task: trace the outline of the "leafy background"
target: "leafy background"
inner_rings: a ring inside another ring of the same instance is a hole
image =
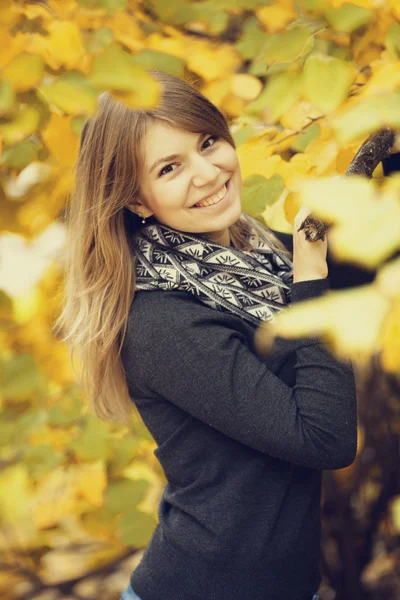
[[[400,3],[396,0],[202,0],[49,0],[44,2],[3,0],[0,7],[0,242],[0,324],[1,347],[0,404],[0,595],[4,600],[117,599],[142,554],[157,521],[157,507],[166,479],[153,453],[154,442],[138,416],[133,414],[131,428],[104,422],[89,413],[73,375],[66,347],[53,335],[52,326],[61,306],[64,239],[63,206],[74,185],[73,171],[83,122],[95,109],[96,98],[104,88],[131,107],[150,107],[158,102],[160,89],[145,69],[157,68],[188,79],[227,115],[236,143],[244,180],[243,208],[277,230],[292,233],[293,219],[302,202],[333,225],[329,242],[335,257],[376,271],[373,284],[329,294],[329,298],[298,307],[293,323],[281,312],[279,330],[294,336],[318,328],[337,354],[354,360],[360,408],[358,459],[349,468],[324,474],[322,600],[400,598],[399,366],[400,360],[399,176],[385,177],[379,164],[372,181],[355,178],[332,180],[335,175],[343,175],[364,139],[382,126],[400,128]]]

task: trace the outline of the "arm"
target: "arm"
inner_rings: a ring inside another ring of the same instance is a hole
[[[347,466],[355,460],[357,443],[357,426],[356,393],[353,372],[349,364],[338,362],[318,340],[310,338],[296,341],[279,338],[281,348],[289,355],[296,347],[296,383],[292,388],[278,378],[257,355],[249,349],[248,331],[240,319],[173,294],[164,294],[162,298],[163,311],[154,305],[155,297],[148,299],[145,319],[134,311],[134,302],[127,334],[124,366],[133,389],[141,394],[161,396],[201,421],[236,440],[263,453],[306,467],[322,469],[335,469]],[[324,293],[329,287],[329,279],[292,284],[292,303]]]

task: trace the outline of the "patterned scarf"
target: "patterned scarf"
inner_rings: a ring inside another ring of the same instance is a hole
[[[258,326],[264,321],[275,321],[274,313],[282,310],[291,300],[291,296],[289,284],[293,282],[293,262],[279,251],[272,250],[266,237],[260,233],[261,239],[255,251],[240,250],[232,246],[228,247],[209,240],[203,236],[184,232],[158,223],[143,226],[135,235],[133,247],[136,267],[136,290],[181,290],[191,293],[203,303],[217,310],[233,313]],[[255,219],[246,213],[245,218],[251,222]],[[249,239],[255,244],[255,236],[252,232]]]

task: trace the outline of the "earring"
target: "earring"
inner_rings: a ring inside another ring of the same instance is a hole
[[[142,213],[138,213],[139,217],[143,217]],[[142,221],[143,224],[145,224],[145,218],[143,218]]]

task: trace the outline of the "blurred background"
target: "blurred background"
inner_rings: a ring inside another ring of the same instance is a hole
[[[67,346],[54,334],[53,326],[62,306],[65,235],[64,208],[74,184],[74,170],[83,123],[94,111],[98,95],[105,89],[133,108],[155,106],[160,91],[145,69],[156,68],[189,80],[227,116],[236,144],[243,175],[243,210],[259,218],[275,230],[290,233],[301,201],[302,181],[343,175],[366,137],[382,127],[400,128],[400,3],[396,0],[107,0],[2,1],[0,7],[0,367],[0,597],[5,600],[117,600],[139,560],[157,522],[157,507],[166,479],[153,453],[156,445],[136,413],[129,427],[99,420],[89,409],[72,368]],[[381,163],[366,184],[373,193],[355,219],[351,206],[355,188],[342,187],[341,202],[327,194],[315,201],[321,217],[328,216],[337,226],[336,256],[376,272],[376,282],[365,290],[354,288],[341,305],[349,319],[333,324],[327,312],[317,313],[337,352],[354,360],[359,406],[359,447],[356,462],[345,470],[324,472],[323,509],[323,581],[320,600],[395,600],[400,598],[400,479],[399,474],[400,408],[400,261],[392,256],[400,247],[400,214],[398,164],[394,161],[385,173]]]

